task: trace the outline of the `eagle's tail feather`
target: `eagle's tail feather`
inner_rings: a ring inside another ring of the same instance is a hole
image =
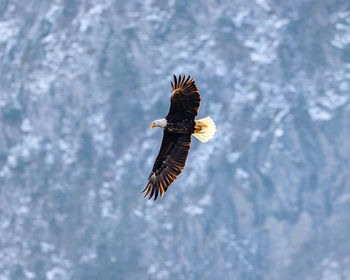
[[[214,122],[210,117],[205,117],[207,118],[200,119],[195,121],[195,131],[193,135],[194,136],[202,142],[204,143],[211,139],[214,135],[216,131],[216,126]]]

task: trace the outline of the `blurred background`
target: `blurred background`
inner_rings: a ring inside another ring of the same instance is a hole
[[[350,279],[350,40],[350,2],[345,0],[257,0],[253,1],[225,0],[190,1],[132,0],[27,0],[0,0],[0,280],[35,279],[61,280],[72,279],[215,279],[278,280],[282,279],[333,280]],[[161,142],[162,129],[148,130],[152,121],[163,117],[168,113],[172,74],[192,74],[203,98],[198,117],[210,116],[216,121],[218,131],[214,139],[204,145],[194,138],[185,169],[163,198],[156,201],[143,200],[140,192],[145,186]]]

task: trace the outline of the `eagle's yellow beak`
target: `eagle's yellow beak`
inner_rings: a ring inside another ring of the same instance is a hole
[[[156,126],[155,125],[153,122],[150,126],[150,129],[152,129]]]

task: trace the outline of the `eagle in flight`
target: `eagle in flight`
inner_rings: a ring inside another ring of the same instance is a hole
[[[179,75],[178,78],[174,74],[174,82],[171,82],[172,89],[170,110],[168,114],[164,119],[156,120],[151,124],[150,128],[157,127],[162,127],[164,132],[162,142],[159,153],[156,159],[151,173],[148,179],[148,184],[142,193],[146,192],[145,197],[149,196],[149,200],[154,196],[155,201],[160,193],[161,198],[169,187],[181,172],[184,168],[191,142],[191,136],[194,136],[202,142],[206,142],[212,138],[216,131],[216,126],[212,119],[208,117],[201,119],[195,120],[199,109],[201,97],[195,84],[194,80],[189,77]]]

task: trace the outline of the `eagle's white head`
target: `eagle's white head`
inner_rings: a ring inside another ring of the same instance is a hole
[[[165,119],[158,119],[160,120],[156,120],[151,124],[150,129],[152,129],[154,127],[158,127],[165,128],[165,127],[167,124],[167,120]]]

